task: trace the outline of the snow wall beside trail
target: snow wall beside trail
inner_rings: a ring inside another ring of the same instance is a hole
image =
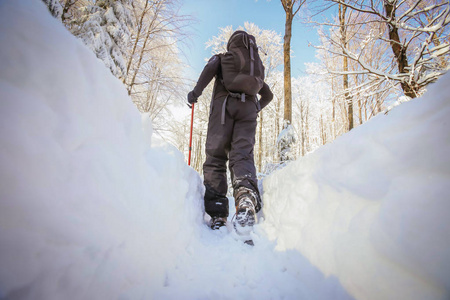
[[[261,225],[271,239],[277,240],[277,250],[297,249],[325,274],[337,276],[347,291],[357,299],[450,299],[450,293],[450,113],[450,73],[431,86],[423,98],[415,99],[392,110],[386,115],[379,115],[310,155],[293,163],[263,180],[265,222]]]
[[[116,299],[126,295],[129,299],[152,298],[148,293],[164,285],[166,271],[197,232],[194,224],[202,224],[201,181],[197,173],[187,166],[180,152],[168,146],[158,146],[151,140],[152,130],[148,117],[144,116],[144,130],[140,115],[128,96],[124,87],[92,52],[51,16],[42,1],[34,0],[0,1],[0,133],[1,137],[0,162],[0,298],[16,299]]]

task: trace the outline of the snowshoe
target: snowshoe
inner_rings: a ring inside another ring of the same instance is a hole
[[[249,245],[253,245],[253,241],[251,239],[251,234],[253,231],[253,226],[256,222],[256,214],[255,207],[254,203],[249,195],[244,195],[239,198],[238,205],[236,208],[236,214],[233,219],[233,225],[236,232],[242,239],[245,243]]]

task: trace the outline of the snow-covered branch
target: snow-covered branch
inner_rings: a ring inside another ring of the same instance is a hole
[[[323,43],[317,49],[329,52],[332,56],[349,59],[358,66],[351,71],[343,70],[333,65],[326,67],[332,75],[353,76],[371,74],[378,78],[400,83],[406,95],[413,97],[417,96],[426,85],[434,81],[449,69],[449,63],[450,49],[448,39],[450,35],[450,8],[449,1],[421,0],[384,1],[378,0],[349,1],[341,0],[329,0],[341,7],[345,7],[354,14],[348,14],[344,27],[347,37],[345,44],[343,44],[341,34],[335,28],[340,28],[337,20],[326,35],[323,31]],[[377,52],[378,60],[374,60],[371,54]]]

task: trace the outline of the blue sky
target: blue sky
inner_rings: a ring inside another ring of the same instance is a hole
[[[188,62],[193,68],[189,73],[198,77],[205,64],[205,58],[209,58],[212,54],[210,48],[206,49],[205,43],[214,36],[219,35],[219,28],[232,25],[234,29],[245,24],[246,21],[256,24],[259,28],[273,30],[284,36],[285,17],[285,13],[280,0],[257,0],[185,0],[180,13],[191,15],[197,20],[192,26],[193,32],[191,47],[184,49]],[[293,57],[291,61],[291,71],[293,77],[301,76],[305,70],[304,62],[317,62],[315,55],[315,49],[312,47],[307,47],[309,43],[317,44],[317,38],[316,29],[306,26],[299,20],[294,20],[293,25],[293,36],[291,42],[291,48],[293,51]],[[302,8],[298,14],[305,14]],[[198,78],[191,78],[195,80]]]

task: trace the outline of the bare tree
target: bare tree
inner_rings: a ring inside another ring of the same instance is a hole
[[[329,0],[354,12],[366,20],[364,24],[358,23],[347,24],[347,26],[359,26],[362,30],[358,36],[359,46],[351,51],[347,48],[342,46],[341,42],[333,38],[329,39],[335,47],[328,50],[339,56],[347,57],[351,61],[356,63],[359,67],[356,71],[330,70],[330,72],[337,74],[358,74],[367,75],[367,80],[362,83],[366,86],[379,86],[388,81],[392,84],[399,84],[405,95],[412,98],[417,97],[428,84],[433,82],[448,70],[448,65],[442,62],[448,61],[450,54],[449,38],[450,8],[449,1],[421,0],[400,1],[396,0],[369,0],[359,1]],[[367,59],[367,50],[377,51],[384,54],[383,63]],[[385,45],[389,45],[392,54],[382,50]],[[336,51],[337,47],[341,51]]]
[[[129,55],[126,62],[126,75],[122,81],[126,86],[128,92],[133,102],[141,112],[148,113],[152,120],[153,129],[168,141],[178,145],[183,145],[177,133],[182,127],[174,118],[169,108],[174,104],[185,98],[188,89],[183,73],[184,65],[181,60],[181,54],[179,50],[179,45],[184,42],[189,36],[188,28],[191,17],[179,14],[179,0],[156,0],[152,1],[140,0],[132,0],[132,8],[135,25],[129,45]]]

